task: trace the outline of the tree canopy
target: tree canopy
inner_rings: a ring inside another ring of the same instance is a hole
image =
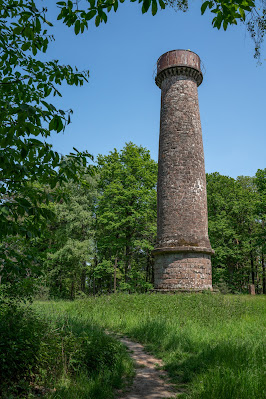
[[[207,182],[209,233],[211,244],[216,253],[212,260],[213,272],[213,282],[219,286],[225,284],[229,290],[236,291],[245,291],[249,282],[257,286],[257,291],[262,290],[265,294],[265,230],[264,226],[266,201],[264,196],[265,176],[265,170],[258,170],[255,177],[241,176],[236,179],[217,173],[207,174]]]
[[[68,192],[69,202],[51,200],[48,208],[52,208],[56,218],[48,224],[42,238],[27,243],[34,246],[39,257],[43,275],[38,281],[40,292],[51,297],[73,298],[82,294],[97,294],[116,291],[143,292],[152,287],[154,260],[152,254],[156,239],[156,195],[157,163],[150,158],[149,150],[128,142],[121,151],[113,150],[107,155],[99,155],[97,162],[97,177],[87,177],[90,184],[84,187],[74,181],[64,185],[64,190]],[[254,284],[258,293],[266,293],[265,254],[265,211],[266,203],[265,192],[266,170],[259,169],[254,177],[241,176],[236,179],[216,173],[207,174],[208,213],[210,242],[216,254],[212,258],[213,286],[224,292],[247,292],[249,284]]]
[[[151,158],[148,150],[137,146],[132,143],[127,143],[120,153],[116,149],[108,155],[98,157],[99,177],[98,189],[99,193],[96,211],[96,236],[98,265],[103,262],[111,262],[111,265],[117,264],[120,271],[120,284],[129,289],[132,285],[133,289],[149,280],[151,251],[154,247],[156,234],[156,199],[157,165]],[[135,278],[138,273],[140,278]]]
[[[244,24],[255,44],[254,57],[260,60],[261,48],[266,30],[266,0],[207,0],[202,2],[200,10],[202,14],[209,12],[213,15],[212,24],[214,28],[227,30],[229,25],[236,25],[240,23]],[[83,33],[88,26],[88,21],[94,20],[96,27],[102,23],[106,23],[108,19],[108,14],[112,11],[117,12],[120,3],[124,3],[125,0],[88,0],[72,1],[69,0],[57,2],[60,12],[57,18],[64,22],[67,26],[73,25],[76,34]],[[188,0],[138,0],[143,14],[149,11],[155,16],[159,9],[164,9],[167,5],[177,10],[185,12],[188,10],[189,6]],[[137,0],[129,0],[134,3]]]
[[[46,228],[41,237],[36,241],[32,240],[31,245],[35,246],[40,258],[39,262],[41,265],[42,276],[39,280],[38,285],[43,292],[48,289],[51,295],[57,297],[64,297],[73,299],[78,292],[85,290],[86,277],[88,277],[89,265],[92,263],[95,252],[95,217],[94,210],[96,198],[96,180],[89,175],[84,174],[84,179],[89,183],[85,186],[73,181],[66,182],[62,189],[68,198],[67,202],[62,199],[55,201],[53,200],[46,206],[53,211],[54,217],[46,226]]]

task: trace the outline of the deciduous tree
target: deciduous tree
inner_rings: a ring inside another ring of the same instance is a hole
[[[262,223],[258,215],[258,210],[261,206],[261,200],[254,178],[250,177],[241,176],[236,179],[227,176],[223,176],[217,173],[207,174],[207,184],[209,227],[209,234],[212,246],[216,253],[212,260],[214,284],[219,284],[219,281],[225,282],[232,291],[246,291],[249,282],[257,285],[257,291],[261,290],[262,277],[261,256],[262,240],[258,238],[262,235]]]
[[[256,173],[254,181],[257,188],[259,199],[257,203],[256,211],[257,217],[257,222],[259,226],[258,235],[257,233],[256,242],[258,248],[260,248],[261,263],[262,271],[262,278],[263,294],[266,294],[266,266],[265,262],[266,242],[266,183],[266,168],[264,169],[259,169]]]
[[[67,202],[62,200],[50,203],[49,207],[51,208],[55,216],[53,221],[48,224],[46,234],[38,244],[40,252],[44,251],[43,262],[43,280],[48,287],[51,296],[64,297],[72,300],[79,291],[85,292],[89,274],[90,264],[92,263],[95,251],[94,236],[94,230],[95,220],[94,209],[96,198],[96,181],[89,176],[85,176],[88,185],[82,185],[71,181],[65,184],[63,188],[68,198]]]
[[[60,65],[58,61],[41,62],[37,57],[38,53],[45,53],[49,43],[53,38],[46,29],[52,25],[46,20],[45,9],[38,10],[34,1],[18,0],[1,0],[0,5],[0,110],[0,191],[1,195],[0,210],[0,232],[1,288],[8,285],[13,287],[13,294],[22,292],[16,288],[16,283],[20,286],[23,279],[28,282],[30,278],[34,255],[30,250],[24,251],[18,241],[40,235],[47,221],[53,217],[52,213],[43,204],[49,202],[49,196],[45,188],[48,183],[52,187],[58,186],[69,179],[78,180],[78,172],[86,163],[86,158],[89,154],[76,151],[65,158],[57,153],[46,140],[52,132],[60,133],[70,121],[71,110],[67,111],[56,108],[50,101],[51,95],[60,95],[57,86],[65,82],[69,85],[81,85],[88,79],[88,71],[81,72],[70,66]]]
[[[97,207],[97,215],[96,230],[98,263],[109,260],[114,264],[118,259],[120,285],[128,289],[132,287],[134,289],[141,285],[141,281],[145,281],[145,274],[150,272],[150,252],[154,245],[156,230],[156,198],[157,164],[150,157],[149,151],[144,148],[128,143],[119,153],[116,149],[106,156],[99,156],[98,161],[100,178],[99,183],[99,195]]]

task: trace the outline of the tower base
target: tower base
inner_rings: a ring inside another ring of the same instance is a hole
[[[153,253],[155,256],[154,275],[155,291],[195,291],[212,290],[211,254],[213,254],[213,250],[204,249],[207,252],[200,252],[201,249],[197,247],[190,251],[183,251],[174,248],[164,249],[156,249]]]

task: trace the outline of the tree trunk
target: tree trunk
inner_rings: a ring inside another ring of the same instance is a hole
[[[60,276],[57,281],[57,284],[56,284],[58,287],[60,294],[62,294],[63,288],[62,277],[61,273]]]
[[[132,234],[130,230],[128,230],[126,235],[126,239],[125,243],[126,247],[125,260],[125,283],[129,282],[128,281],[128,271],[130,270],[131,266],[131,255],[132,257],[130,245],[132,241]],[[131,216],[131,214],[126,215],[129,216]],[[131,203],[130,205],[132,206],[133,204]]]
[[[1,273],[4,267],[2,264],[0,267],[0,272]],[[0,284],[1,286],[2,275],[0,274]]]
[[[75,289],[74,285],[75,283],[75,279],[73,276],[71,284],[70,299],[72,300],[74,299]]]
[[[150,278],[150,257],[148,253],[147,255],[146,270],[146,274],[145,281],[148,282]]]
[[[117,257],[115,257],[114,270],[114,293],[116,293],[116,278],[117,264]]]
[[[266,294],[266,266],[265,262],[264,251],[263,245],[262,243],[261,255],[262,271],[262,290],[263,294]],[[262,220],[262,231],[264,231],[264,220]]]
[[[95,279],[95,267],[96,267],[98,262],[97,260],[97,256],[94,257],[93,268],[93,293],[94,297],[96,294]]]
[[[99,280],[99,290],[102,295],[102,278],[101,278],[97,280]]]
[[[84,267],[81,272],[80,288],[81,291],[84,292],[85,292],[86,275],[86,273],[85,266],[86,268],[86,262],[84,262]]]
[[[129,245],[126,245],[126,252],[125,269],[125,283],[129,282],[128,281],[128,272],[131,268],[131,259],[132,255],[131,253],[131,249]],[[127,237],[127,241],[130,241],[130,237]]]
[[[151,260],[151,282],[154,286],[154,257],[152,257]]]
[[[256,277],[256,291],[258,295],[259,291],[259,286],[260,282],[259,269],[258,264],[259,266],[258,260],[257,262],[255,258]]]
[[[262,249],[261,259],[262,265],[262,284],[263,294],[266,294],[266,270],[265,270],[266,268],[264,255],[263,248]]]
[[[253,252],[251,249],[250,253],[251,269],[252,284],[255,285],[255,277],[254,262]],[[250,240],[250,245],[252,244]]]

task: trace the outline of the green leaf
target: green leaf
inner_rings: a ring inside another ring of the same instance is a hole
[[[209,4],[209,1],[206,1],[202,4],[201,9],[201,14],[203,15],[205,12]]]
[[[55,124],[55,119],[53,118],[49,123],[49,129],[50,131],[54,130]]]
[[[241,17],[243,20],[244,22],[246,18],[245,11],[241,8],[239,8],[239,12],[241,16]]]
[[[146,13],[148,11],[151,4],[151,0],[144,0],[143,2],[142,9],[142,13]]]
[[[95,23],[96,27],[98,27],[100,23],[101,20],[99,15],[97,15],[95,19]]]
[[[101,17],[106,24],[107,21],[107,16],[105,12],[102,12],[101,15]]]
[[[213,21],[214,21],[214,26],[219,30],[221,26],[222,22],[222,14],[220,13],[218,13],[217,17],[215,17]]]
[[[161,9],[165,9],[165,4],[163,0],[159,0],[159,4],[161,8]]]
[[[41,30],[41,23],[39,18],[36,18],[36,23],[35,21],[36,27],[36,31],[39,33]]]
[[[228,22],[227,21],[223,21],[223,28],[226,32],[228,26]]]
[[[80,20],[77,20],[75,23],[74,29],[76,36],[80,31]]]
[[[115,0],[114,3],[113,7],[115,12],[117,11],[118,7],[118,0]]]
[[[152,0],[152,14],[153,16],[156,15],[158,8],[157,4],[157,0]]]
[[[32,45],[32,52],[34,56],[37,54],[37,49],[35,45]]]
[[[21,150],[21,158],[23,159],[27,156],[28,152],[27,148],[23,147]]]
[[[24,42],[22,46],[21,45],[21,49],[24,51],[27,51],[30,47],[31,46],[30,42]]]

